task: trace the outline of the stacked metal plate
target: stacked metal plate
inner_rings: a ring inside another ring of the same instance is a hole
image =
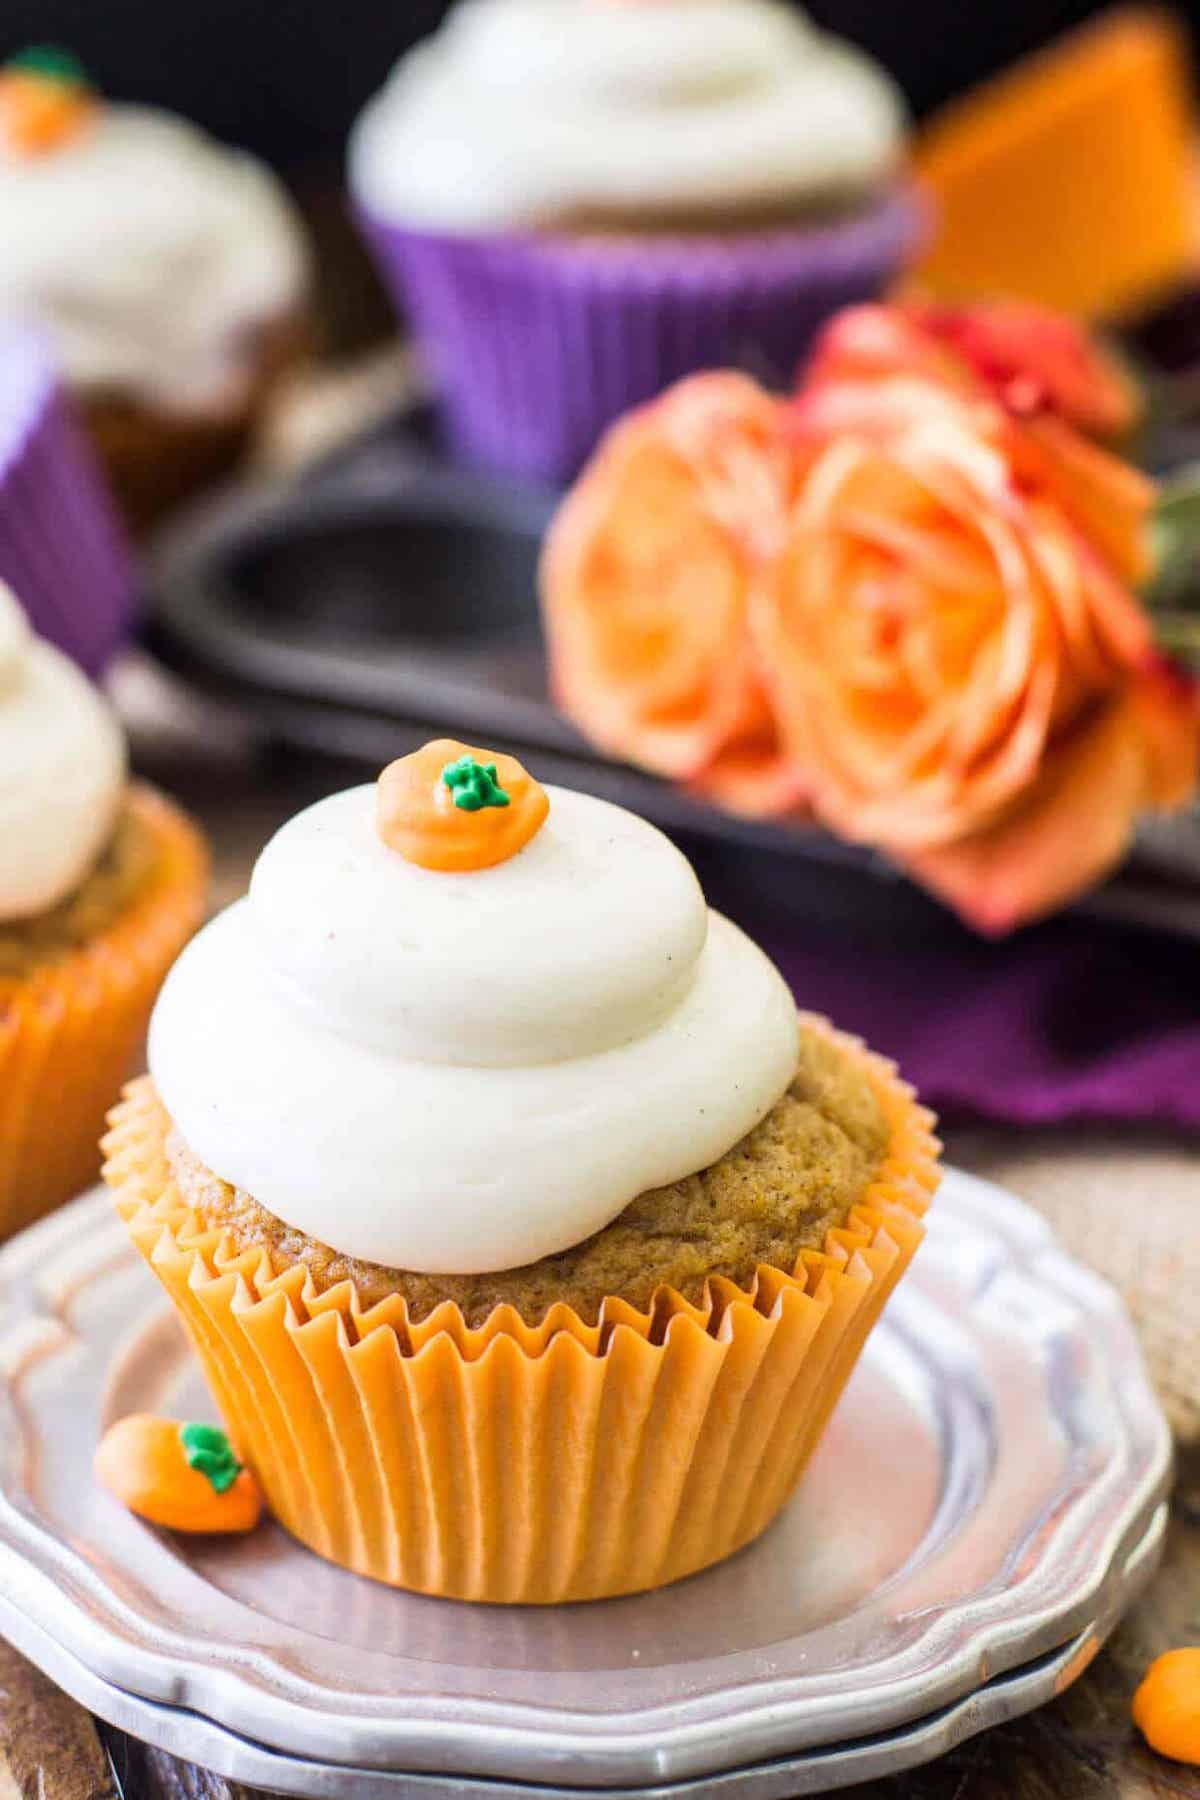
[[[951,1172],[931,1217],[930,1236],[875,1334],[794,1502],[762,1540],[723,1566],[664,1591],[601,1604],[540,1610],[472,1607],[387,1590],[320,1562],[271,1524],[244,1540],[184,1540],[143,1526],[92,1485],[89,1460],[103,1426],[133,1409],[198,1416],[211,1412],[176,1322],[100,1196],[85,1197],[0,1251],[0,1630],[94,1712],[176,1754],[269,1790],[367,1800],[406,1793],[450,1797],[735,1794],[746,1800],[815,1793],[910,1766],[1053,1696],[1082,1671],[1156,1564],[1164,1527],[1170,1441],[1125,1315],[1113,1292],[1066,1257],[1027,1207],[988,1184]]]

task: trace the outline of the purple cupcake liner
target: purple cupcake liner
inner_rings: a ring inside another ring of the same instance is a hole
[[[34,630],[76,660],[91,675],[98,674],[130,632],[134,614],[135,581],[133,558],[100,470],[59,382],[46,346],[39,336],[16,327],[0,331],[0,579],[9,585],[29,617]]]
[[[451,446],[465,461],[554,483],[572,477],[611,421],[690,373],[713,367],[741,367],[770,385],[787,385],[821,324],[842,305],[878,297],[910,259],[922,240],[925,210],[914,192],[899,189],[868,212],[834,225],[724,238],[623,239],[510,236],[469,237],[413,231],[361,212],[362,227],[393,298],[410,324],[430,368]]]

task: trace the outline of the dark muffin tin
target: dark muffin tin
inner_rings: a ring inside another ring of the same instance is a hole
[[[344,449],[292,484],[238,495],[197,514],[164,543],[152,574],[146,636],[161,659],[193,684],[243,706],[270,736],[303,751],[317,750],[377,766],[424,738],[438,733],[502,746],[529,757],[542,777],[582,788],[649,816],[685,845],[716,902],[744,914],[759,901],[774,915],[886,932],[952,929],[946,912],[877,858],[804,824],[751,822],[730,817],[655,778],[596,755],[549,701],[535,576],[541,540],[555,496],[454,469],[439,459],[419,426],[407,418]],[[1090,910],[1180,927],[1178,893],[1134,866],[1087,903]]]

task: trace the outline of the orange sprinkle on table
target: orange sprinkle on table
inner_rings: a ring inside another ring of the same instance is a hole
[[[1134,1721],[1152,1748],[1170,1759],[1200,1766],[1200,1647],[1188,1647],[1162,1654],[1152,1664],[1133,1698],[1132,1711]]]
[[[254,1476],[238,1462],[224,1433],[217,1427],[187,1424],[143,1413],[123,1418],[106,1432],[95,1454],[94,1471],[98,1482],[131,1511],[151,1523],[181,1532],[201,1534],[245,1533],[258,1524],[264,1504]]]

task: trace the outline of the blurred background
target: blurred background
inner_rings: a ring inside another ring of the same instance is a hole
[[[435,28],[448,9],[438,0],[404,0],[404,5],[352,0],[333,8],[309,5],[308,0],[271,0],[271,4],[210,0],[192,8],[150,4],[142,0],[6,0],[0,12],[0,55],[7,56],[31,42],[52,41],[71,45],[106,93],[178,109],[226,140],[254,149],[297,179],[339,163],[347,130],[393,60]],[[903,6],[883,6],[872,0],[816,0],[804,9],[815,21],[869,50],[896,76],[918,118],[1103,8],[1080,0],[980,0],[966,8],[957,0],[912,0]],[[1193,25],[1200,16],[1198,0],[1173,9]]]

